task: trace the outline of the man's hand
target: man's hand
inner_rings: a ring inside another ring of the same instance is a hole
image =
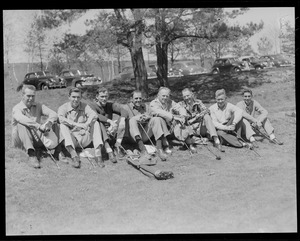
[[[75,123],[74,126],[73,130],[82,130],[80,129],[87,130],[88,128],[88,124],[84,123]]]
[[[235,124],[230,124],[232,125],[226,126],[227,128],[226,129],[230,131],[234,131],[236,126]]]
[[[182,116],[176,116],[174,115],[173,117],[175,121],[181,123],[183,125],[185,122],[185,118]]]
[[[41,125],[40,126],[38,129],[39,130],[43,133],[46,133],[50,131],[52,126],[52,123],[49,121]]]
[[[140,117],[140,122],[144,122],[148,121],[151,117],[151,116],[145,113],[146,114],[142,114]]]

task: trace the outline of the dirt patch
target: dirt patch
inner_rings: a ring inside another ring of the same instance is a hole
[[[243,79],[229,90],[231,103],[237,103],[241,98],[242,89],[252,84],[255,98],[268,109],[270,119],[275,128],[277,137],[284,142],[283,146],[274,145],[262,138],[257,151],[260,157],[252,151],[226,147],[221,160],[217,160],[204,146],[199,146],[197,154],[190,156],[188,152],[174,147],[173,153],[167,162],[157,164],[159,168],[174,171],[174,179],[159,181],[147,177],[123,161],[116,164],[105,161],[106,167],[93,169],[84,157],[82,168],[78,170],[60,162],[60,171],[49,158],[43,159],[41,170],[35,170],[28,166],[26,154],[10,147],[10,126],[11,108],[19,101],[21,94],[12,91],[9,84],[5,84],[5,173],[6,231],[7,235],[64,234],[153,233],[208,233],[297,232],[296,201],[296,131],[295,118],[284,114],[295,109],[295,84],[292,70],[286,69],[285,75],[276,75],[279,69],[257,73],[255,79],[250,72],[225,80],[221,78],[209,81],[210,76],[196,78],[188,84],[198,89],[200,97],[205,92],[209,102],[213,101],[211,95],[216,88],[228,86],[234,78]],[[67,101],[67,90],[38,91],[37,99],[47,104],[55,110],[63,103]],[[187,86],[182,83],[176,91],[180,92],[182,87]],[[202,80],[202,84],[194,84]],[[212,150],[217,151],[211,146]]]

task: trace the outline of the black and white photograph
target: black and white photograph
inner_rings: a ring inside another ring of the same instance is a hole
[[[296,60],[295,34],[297,20],[295,7],[238,7],[168,8],[16,9],[2,10],[3,22],[5,173],[5,236],[53,235],[202,234],[240,234],[297,233],[296,116]]]

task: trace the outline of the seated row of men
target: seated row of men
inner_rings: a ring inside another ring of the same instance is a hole
[[[270,139],[280,145],[284,144],[275,138],[274,130],[267,116],[268,112],[256,101],[252,99],[252,90],[247,90],[243,92],[244,100],[235,105],[227,102],[225,89],[217,90],[215,94],[216,103],[208,108],[200,100],[195,98],[194,92],[187,88],[182,91],[183,101],[177,103],[170,99],[170,89],[166,87],[161,87],[158,92],[157,97],[148,104],[144,102],[140,91],[134,91],[131,98],[131,102],[125,105],[108,101],[109,93],[105,87],[99,87],[94,101],[83,100],[81,90],[77,88],[70,88],[69,93],[69,101],[59,107],[57,113],[45,105],[35,102],[35,87],[31,85],[24,85],[22,89],[22,100],[12,109],[12,143],[14,147],[24,149],[29,157],[30,164],[36,168],[40,168],[40,149],[54,150],[53,156],[57,161],[69,159],[75,168],[79,168],[81,164],[77,151],[78,148],[84,149],[90,146],[94,147],[94,155],[96,163],[101,167],[105,167],[102,155],[103,148],[113,163],[117,163],[117,158],[122,158],[126,152],[123,145],[124,140],[132,141],[138,146],[141,161],[151,159],[151,155],[148,152],[145,143],[149,141],[155,147],[157,155],[162,161],[167,160],[168,156],[172,152],[170,148],[170,136],[184,145],[192,152],[197,152],[196,145],[204,136],[213,141],[214,145],[219,151],[224,152],[222,145],[241,147],[257,148],[258,146],[254,137],[256,128],[264,128]],[[44,115],[48,119],[42,124]],[[258,117],[254,116],[256,112],[260,113]],[[115,115],[119,117],[113,121]]]

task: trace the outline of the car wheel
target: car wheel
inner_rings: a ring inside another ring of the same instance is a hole
[[[215,69],[215,70],[212,71],[212,74],[218,74],[219,72],[219,71]]]
[[[236,72],[240,72],[242,70],[239,68],[234,68],[233,71]]]
[[[40,87],[41,90],[48,90],[49,88],[49,86],[45,84],[42,84]]]
[[[82,87],[82,83],[80,82],[76,82],[75,85],[75,87],[79,88]]]
[[[255,70],[259,70],[264,69],[260,66],[256,66],[255,69]]]

